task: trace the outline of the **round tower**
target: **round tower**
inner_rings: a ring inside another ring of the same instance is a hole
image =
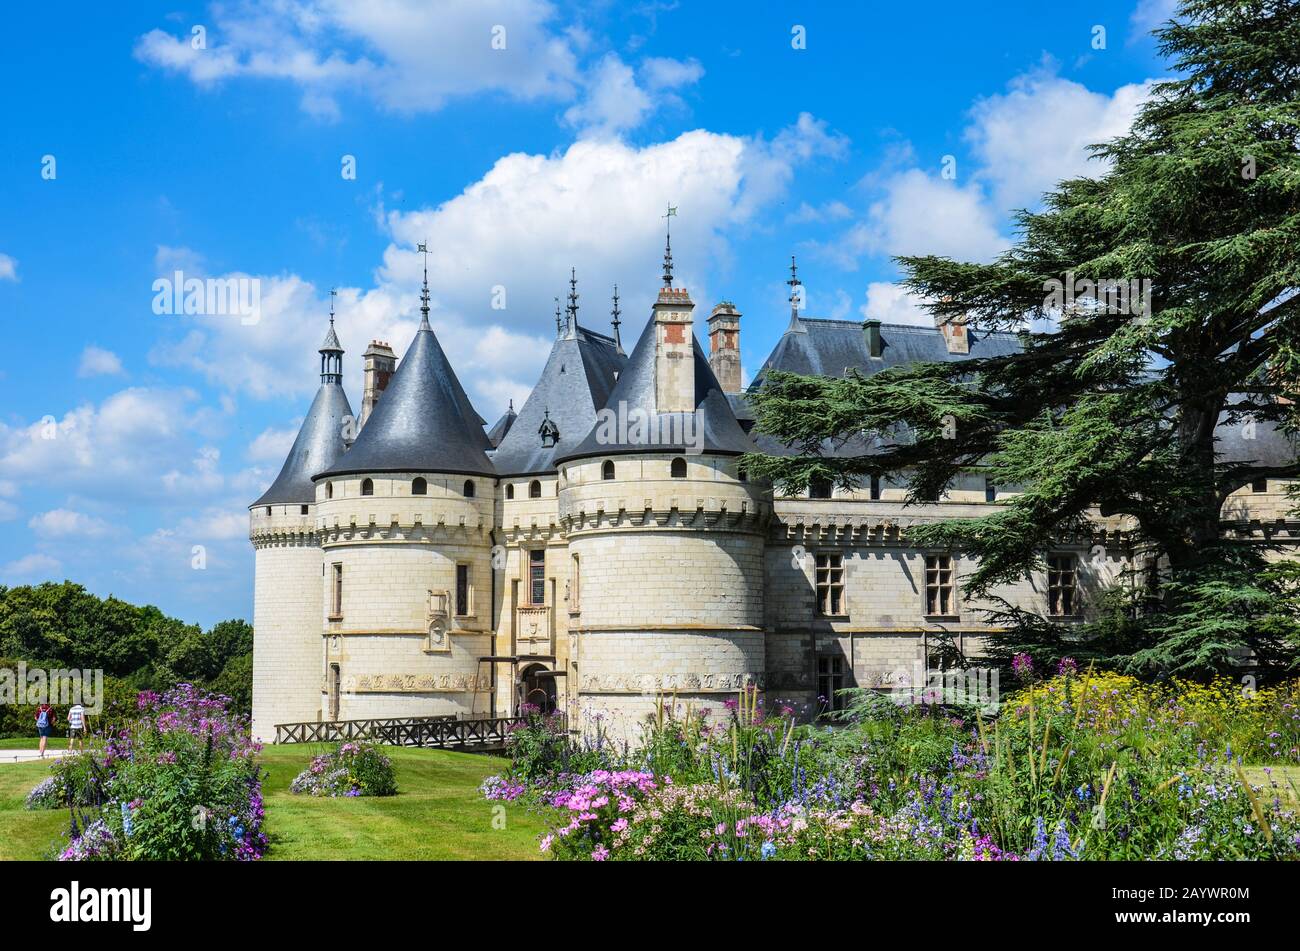
[[[412,342],[350,449],[315,478],[316,526],[322,548],[323,574],[315,581],[321,597],[317,623],[325,639],[324,718],[353,719],[446,715],[464,718],[491,714],[491,667],[483,659],[491,655],[492,591],[490,555],[496,475],[485,452],[491,445],[428,322],[427,276],[420,324]]]
[[[316,721],[321,717],[321,685],[323,666],[321,627],[321,552],[316,534],[315,490],[311,476],[331,466],[343,453],[352,411],[342,385],[342,348],[334,331],[332,311],[329,330],[321,347],[321,384],[279,475],[266,492],[250,508],[250,539],[255,550],[253,710],[253,734],[267,741],[274,740],[276,723]]]
[[[598,723],[612,735],[637,742],[644,721],[664,697],[722,717],[724,704],[748,685],[761,685],[764,669],[763,555],[766,525],[771,513],[770,493],[745,478],[738,457],[753,448],[694,335],[690,294],[671,284],[671,255],[665,254],[665,280],[648,323],[589,435],[560,459],[560,521],[567,534],[570,559],[572,660],[578,682],[578,713],[585,731]]]

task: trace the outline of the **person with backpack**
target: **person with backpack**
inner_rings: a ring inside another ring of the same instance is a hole
[[[80,750],[84,751],[84,741],[86,730],[86,712],[84,706],[78,701],[72,705],[69,711],[68,730],[69,739],[68,748],[72,750],[74,741]]]
[[[53,734],[56,718],[54,709],[47,703],[41,703],[37,709],[35,719],[39,737],[39,749],[41,758],[45,757],[46,747],[48,738]]]

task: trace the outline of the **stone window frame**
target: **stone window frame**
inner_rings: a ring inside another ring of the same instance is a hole
[[[571,552],[571,566],[569,590],[569,611],[571,615],[581,614],[581,595],[580,554]]]
[[[815,608],[816,616],[820,618],[845,619],[849,618],[847,591],[847,570],[845,564],[843,551],[836,549],[817,550],[813,553]],[[823,609],[830,606],[830,599],[836,589],[839,594],[839,612],[833,613]],[[825,584],[821,579],[821,574],[824,570],[827,574]],[[821,562],[823,558],[827,559],[827,563],[824,567]],[[827,596],[823,597],[823,586]]]
[[[1081,614],[1081,606],[1079,594],[1079,573],[1080,559],[1076,552],[1059,551],[1050,553],[1046,559],[1047,616],[1062,619],[1080,618]],[[1062,600],[1068,600],[1068,610],[1060,610]]]
[[[343,601],[343,562],[332,562],[330,577],[330,608],[329,621],[341,621],[343,617],[342,605]]]
[[[455,589],[453,593],[453,615],[457,618],[472,618],[476,616],[472,567],[469,562],[457,562],[455,566]],[[465,610],[461,612],[461,582],[462,570],[464,578],[465,598]]]
[[[960,607],[958,577],[958,559],[953,553],[941,551],[921,552],[923,570],[921,592],[922,600],[921,611],[925,618],[940,620],[960,620]],[[949,603],[945,606],[951,608],[950,612],[931,612],[931,586],[938,586],[941,596],[943,587],[950,589],[948,595]],[[947,568],[937,563],[932,567],[931,560],[947,559]],[[934,585],[931,581],[931,571],[936,572]],[[944,582],[945,572],[948,580]]]
[[[819,704],[818,714],[822,715],[841,709],[846,702],[843,697],[837,697],[837,690],[845,689],[848,669],[842,650],[816,652],[814,662],[814,675],[816,679],[816,696],[825,700]],[[827,689],[823,690],[824,683]]]
[[[529,607],[546,607],[546,549],[542,547],[524,549],[529,553],[524,563],[526,592],[529,599],[525,605]],[[540,601],[534,600],[535,586],[540,584],[542,596]],[[533,568],[540,568],[540,575],[535,576]],[[540,558],[535,560],[534,553],[540,554]]]

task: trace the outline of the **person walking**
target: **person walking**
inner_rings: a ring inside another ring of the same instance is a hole
[[[47,703],[43,703],[38,706],[35,716],[35,720],[38,732],[40,758],[44,758],[48,739],[53,733],[56,717],[54,709]]]
[[[68,730],[69,741],[67,746],[71,750],[75,741],[78,749],[84,751],[84,741],[86,730],[86,712],[84,706],[78,701],[69,709]]]

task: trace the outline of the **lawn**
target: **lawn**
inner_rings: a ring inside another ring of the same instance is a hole
[[[382,798],[330,799],[290,794],[290,782],[323,747],[295,745],[266,748],[263,755],[267,830],[273,845],[268,860],[448,859],[453,860],[540,859],[536,837],[544,830],[541,820],[521,806],[485,802],[477,791],[483,779],[504,769],[505,760],[473,754],[404,748],[386,749],[396,767],[399,795]],[[28,812],[23,809],[25,794],[47,774],[47,763],[0,764],[0,860],[48,858],[67,828],[67,812]],[[21,741],[0,741],[5,748],[23,747]]]

